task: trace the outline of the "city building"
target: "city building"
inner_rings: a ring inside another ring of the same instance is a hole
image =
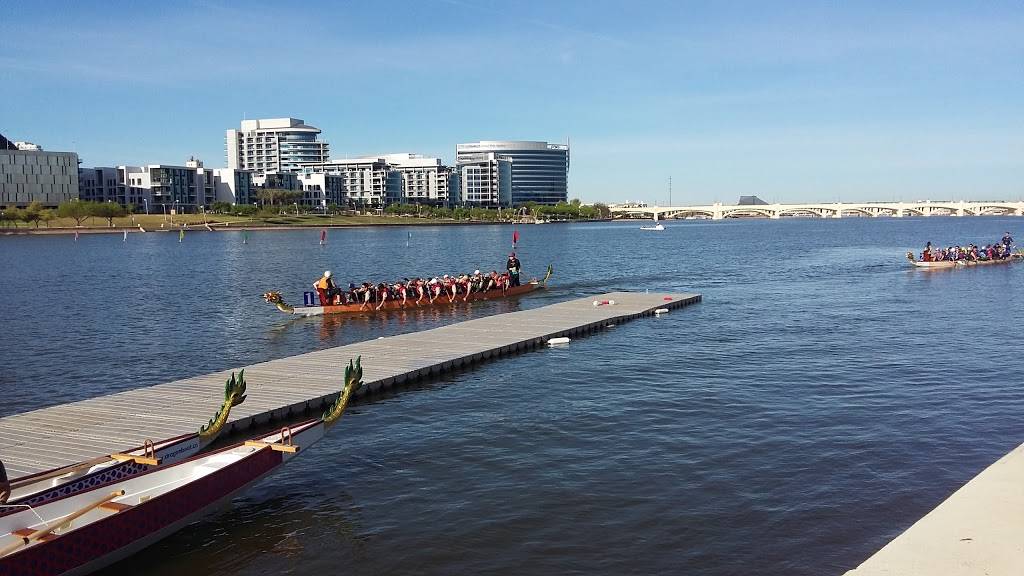
[[[101,202],[116,202],[135,211],[148,213],[197,212],[207,208],[213,202],[220,201],[235,204],[250,204],[256,200],[251,172],[243,170],[205,168],[200,160],[191,159],[183,166],[156,164],[141,166],[128,166],[83,168],[79,169],[78,194],[82,200]]]
[[[258,175],[254,174],[252,178],[253,186],[258,189],[276,189],[293,191],[297,191],[301,189],[300,183],[297,174],[290,172],[280,172],[274,171]]]
[[[85,182],[80,191],[84,199],[99,201],[115,201],[136,211],[150,213],[175,213],[198,212],[206,208],[216,200],[216,177],[213,170],[204,167],[202,161],[192,158],[184,166],[157,164],[142,166],[132,166],[122,165],[115,168],[101,167],[80,169]],[[116,180],[116,190],[112,190],[109,181],[112,174]]]
[[[78,170],[78,155],[72,152],[53,152],[38,150],[18,150],[16,145],[0,135],[0,206],[26,207],[33,202],[39,202],[46,207],[54,207],[64,202],[78,198],[79,191]]]
[[[329,148],[328,143],[317,140],[317,135],[321,133],[321,129],[305,124],[302,119],[287,118],[243,120],[239,130],[231,129],[226,131],[227,168],[250,170],[258,177],[268,172],[290,172],[299,171],[299,164],[323,162],[327,161]]]
[[[215,185],[215,201],[233,204],[252,204],[256,202],[256,192],[251,171],[228,168],[213,169]]]
[[[342,177],[341,182],[341,196],[337,204],[359,209],[382,208],[392,203],[400,201],[402,192],[402,175],[392,168],[383,157],[371,158],[335,159],[319,163],[302,164],[301,169],[303,174],[323,173]]]
[[[454,200],[453,196],[457,197],[458,189],[454,189],[455,195],[451,184],[452,169],[444,165],[440,159],[427,157],[418,154],[400,153],[380,156],[395,171],[401,175],[401,189],[400,202],[410,204],[422,204],[438,206],[447,206]]]
[[[513,165],[510,160],[493,152],[485,153],[463,154],[457,163],[458,179],[457,187],[460,191],[460,199],[462,203],[486,207],[508,207],[513,205],[512,184],[512,175]]]
[[[96,167],[92,168],[78,168],[78,195],[81,200],[97,202],[116,202],[123,205],[129,204],[125,198],[125,187],[120,177],[121,171],[114,167]]]
[[[345,177],[341,175],[323,173],[305,172],[297,175],[303,195],[299,201],[300,205],[308,206],[318,209],[325,209],[330,205],[347,206],[345,191]]]
[[[493,153],[511,162],[511,204],[518,205],[533,201],[542,204],[551,204],[567,201],[568,195],[569,146],[538,141],[480,141],[474,143],[458,144],[456,148],[456,167],[461,170],[462,165],[476,163],[479,154]],[[461,195],[466,198],[466,192]]]

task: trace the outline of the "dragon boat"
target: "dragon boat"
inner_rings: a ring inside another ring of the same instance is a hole
[[[358,360],[346,368],[344,387],[333,404],[321,417],[284,428],[272,434],[264,435],[179,462],[147,471],[124,480],[98,484],[90,489],[31,508],[19,507],[17,513],[0,518],[0,575],[39,576],[88,574],[121,560],[171,534],[229,501],[253,483],[273,472],[321,439],[340,418],[355,391],[361,386],[362,371]]]
[[[283,299],[280,292],[274,291],[263,294],[265,301],[276,306],[281,312],[306,316],[342,313],[371,313],[381,311],[408,310],[457,304],[465,302],[496,300],[523,295],[545,287],[553,272],[553,267],[549,265],[544,277],[539,280],[535,278],[526,283],[503,290],[495,289],[467,294],[458,294],[453,298],[443,293],[431,301],[425,298],[417,304],[414,299],[408,298],[404,301],[389,298],[382,303],[352,303],[329,305],[296,307],[288,305]]]
[[[912,252],[906,252],[906,258],[914,267],[928,269],[950,269],[954,268],[1008,264],[1017,261],[1024,257],[1024,252],[1018,251],[1005,258],[992,260],[978,260],[972,261],[964,260],[948,261],[950,260],[932,261],[923,261],[917,260]]]
[[[163,465],[172,464],[197,454],[217,438],[227,422],[232,407],[241,404],[246,398],[246,384],[243,370],[236,376],[233,372],[225,385],[223,403],[208,423],[202,426],[197,433],[187,434],[157,442],[147,440],[142,446],[122,452],[103,456],[76,464],[7,480],[0,478],[0,517],[11,514],[26,506],[35,507],[55,499],[67,497],[100,484],[104,484],[114,480],[122,480]]]

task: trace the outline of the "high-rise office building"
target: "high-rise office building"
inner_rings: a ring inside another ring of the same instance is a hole
[[[226,131],[227,168],[251,170],[258,177],[268,172],[294,172],[299,170],[299,165],[303,163],[324,162],[328,159],[329,143],[317,140],[317,135],[321,133],[321,129],[305,124],[302,119],[288,118],[243,120],[239,130],[231,129]]]
[[[477,161],[479,154],[492,153],[511,163],[511,203],[517,205],[532,202],[551,204],[568,200],[569,146],[538,141],[480,141],[474,143],[458,144],[456,148],[456,167]]]

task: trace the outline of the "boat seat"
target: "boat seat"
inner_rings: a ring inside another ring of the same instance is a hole
[[[129,504],[112,501],[109,501],[99,505],[99,508],[104,510],[116,512],[121,512],[132,508],[133,506]]]
[[[29,528],[22,528],[11,532],[11,535],[16,536],[22,538],[28,538],[37,531]],[[52,534],[47,534],[38,539],[38,541],[44,542],[52,540],[58,537],[57,535],[50,533]]]

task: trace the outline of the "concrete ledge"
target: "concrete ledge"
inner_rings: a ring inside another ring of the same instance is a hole
[[[1018,576],[1024,573],[1024,443],[980,473],[947,499],[855,569],[847,572],[845,576]]]

